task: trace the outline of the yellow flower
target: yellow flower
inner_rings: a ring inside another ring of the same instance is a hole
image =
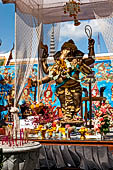
[[[39,106],[39,104],[36,104],[36,108],[40,107]]]
[[[33,104],[30,106],[32,110],[33,108],[34,110],[34,104]]]

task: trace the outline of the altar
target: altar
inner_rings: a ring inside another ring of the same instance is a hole
[[[20,147],[16,149],[12,148],[8,149],[3,148],[3,165],[2,170],[36,170],[44,168],[47,169],[67,169],[90,170],[88,169],[106,170],[113,169],[113,153],[112,155],[113,149],[113,141],[104,141],[98,140],[100,141],[94,140],[83,140],[85,141],[77,140],[33,140],[32,138],[33,144],[34,146],[30,147],[26,147],[22,148]]]

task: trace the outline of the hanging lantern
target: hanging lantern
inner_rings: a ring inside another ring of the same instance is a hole
[[[80,23],[77,18],[78,12],[80,12],[80,0],[69,0],[68,4],[67,2],[65,6],[64,4],[64,13],[65,15],[68,11],[69,12],[69,16],[72,17],[74,17],[74,25],[76,26],[80,25]]]

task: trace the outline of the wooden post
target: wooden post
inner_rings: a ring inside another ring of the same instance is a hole
[[[37,88],[37,82],[34,87],[35,87],[34,96],[34,102],[36,102],[36,98]]]
[[[84,115],[86,126],[87,124],[87,101],[89,100],[83,100],[83,99],[82,97],[82,101],[85,101],[85,115]],[[87,88],[83,88],[84,94],[85,92],[85,97],[89,98],[88,97],[88,93]]]
[[[85,117],[86,127],[87,125],[87,101],[85,101]]]
[[[92,122],[91,118],[92,120],[92,98],[91,85],[91,79],[90,77],[89,88],[89,96],[90,108],[90,116],[89,114],[90,121],[90,125],[89,123],[90,126],[90,130],[91,128]]]
[[[83,101],[81,101],[81,116],[83,119]]]

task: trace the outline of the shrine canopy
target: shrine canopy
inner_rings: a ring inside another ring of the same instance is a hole
[[[17,8],[22,12],[28,14],[30,14],[35,17],[43,23],[45,24],[49,24],[59,22],[69,21],[73,20],[73,17],[69,17],[69,15],[68,13],[64,14],[64,5],[70,0],[2,0],[3,3],[15,3]],[[80,0],[81,5],[80,6],[80,12],[78,15],[78,19],[81,20],[85,20],[94,19],[96,14],[101,17],[107,17],[112,15],[113,11],[113,1],[111,0]]]

